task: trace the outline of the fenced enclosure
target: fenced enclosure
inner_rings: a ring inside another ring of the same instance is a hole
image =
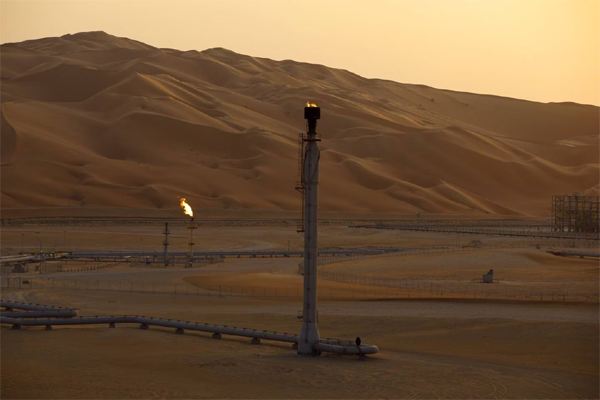
[[[586,202],[596,208],[586,208],[585,213],[569,212],[564,212],[562,208],[552,207],[561,211],[555,219],[558,223],[537,223],[497,220],[499,221],[468,221],[432,220],[373,223],[361,225],[350,225],[351,228],[385,229],[392,230],[449,233],[497,236],[541,238],[581,240],[599,241],[598,224],[598,201],[593,202]],[[581,221],[578,226],[586,226],[585,230],[580,229],[576,230],[574,221]],[[595,224],[595,228],[591,227]]]
[[[598,293],[547,287],[539,287],[512,282],[503,282],[491,284],[480,283],[476,280],[466,281],[423,280],[383,278],[319,271],[319,279],[346,285],[319,287],[318,298],[324,300],[440,299],[477,299],[525,301],[584,302],[599,303]],[[144,281],[84,278],[35,277],[31,278],[11,277],[1,277],[0,284],[1,289],[32,290],[132,292],[177,295],[219,296],[226,297],[278,298],[302,299],[302,284],[277,287],[268,287],[257,285],[213,285],[193,284],[183,281],[179,283],[169,283],[162,281]]]
[[[18,263],[2,265],[0,275],[4,276],[29,273],[44,274],[92,271],[119,266],[137,268],[135,267],[153,268],[188,267],[193,268],[203,267],[211,264],[223,262],[223,258],[219,257],[196,259],[191,263],[186,259],[174,256],[169,259],[168,267],[164,266],[164,258],[160,259],[155,257],[134,257],[123,259],[112,259],[102,260],[101,258],[81,259],[74,260],[68,259],[50,260],[31,263],[27,264],[23,263]]]

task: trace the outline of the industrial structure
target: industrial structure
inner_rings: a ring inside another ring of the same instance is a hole
[[[193,251],[194,242],[193,233],[196,228],[197,230],[197,226],[194,222],[194,218],[192,216],[190,222],[187,227],[190,231],[189,253],[189,268],[193,267],[194,257],[194,249]]]
[[[304,276],[303,303],[303,322],[298,344],[298,354],[308,356],[320,354],[317,346],[320,338],[316,320],[317,284],[317,219],[318,185],[320,150],[317,144],[320,139],[316,133],[317,121],[320,117],[320,107],[308,102],[303,114],[307,122],[307,132],[302,141],[302,159],[300,163],[301,167],[301,185],[303,196],[303,220],[304,246],[304,265],[303,272]]]
[[[137,315],[109,316],[78,316],[78,312],[74,309],[36,304],[7,301],[1,300],[0,307],[5,308],[0,311],[0,323],[11,324],[11,330],[21,330],[22,326],[44,326],[46,330],[52,330],[54,326],[84,325],[99,324],[107,324],[109,328],[116,328],[116,324],[131,323],[139,324],[140,329],[147,330],[151,326],[170,327],[175,329],[175,333],[182,334],[187,330],[212,333],[212,339],[221,339],[223,335],[239,336],[251,338],[251,344],[261,344],[261,339],[291,343],[295,347],[298,342],[298,335],[287,333],[210,324],[179,320],[155,318]],[[354,342],[327,338],[315,344],[316,351],[353,355],[362,355],[378,353],[378,347],[364,343],[358,347]]]
[[[583,196],[578,193],[571,195],[552,195],[552,215],[551,219],[554,232],[560,232],[598,233],[600,230],[599,223],[600,205],[599,196]]]
[[[163,243],[164,249],[164,267],[168,267],[169,264],[168,259],[168,247],[169,245],[168,236],[170,233],[168,225],[168,222],[165,222],[165,228],[164,232],[165,238]]]
[[[436,220],[422,221],[397,221],[373,223],[366,225],[352,224],[348,228],[400,230],[409,231],[432,232],[499,236],[522,237],[556,239],[579,240],[599,240],[600,236],[598,231],[596,221],[596,231],[591,230],[587,232],[579,231],[557,230],[552,222],[534,223],[526,221],[510,223],[506,223],[502,221],[466,221]],[[597,214],[595,220],[598,221]]]
[[[184,214],[190,216],[190,223],[186,226],[190,231],[189,254],[187,267],[193,267],[194,257],[194,253],[193,248],[194,244],[193,235],[194,230],[197,229],[197,225],[194,222],[194,216],[192,207],[187,203],[185,198],[180,198],[180,205],[184,211]]]
[[[138,323],[140,329],[147,329],[151,326],[158,326],[175,328],[175,333],[182,334],[186,330],[210,332],[213,339],[220,339],[223,334],[235,336],[250,337],[252,344],[259,344],[262,339],[292,343],[292,348],[297,350],[297,355],[308,356],[315,356],[325,352],[360,355],[373,354],[378,352],[377,346],[363,343],[359,340],[353,341],[345,341],[327,338],[321,340],[317,325],[317,263],[319,254],[317,248],[317,212],[319,163],[320,153],[317,143],[320,139],[316,131],[317,121],[320,117],[320,108],[314,104],[308,103],[304,110],[304,115],[307,122],[307,132],[302,141],[301,154],[301,180],[300,185],[303,193],[304,277],[302,327],[299,335],[261,330],[225,326],[168,319],[161,319],[136,315],[79,317],[77,310],[4,301],[0,301],[0,307],[5,308],[0,313],[0,323],[11,324],[13,330],[20,330],[22,326],[45,326],[46,330],[52,330],[52,325],[107,324],[111,328],[115,328],[117,323]],[[186,203],[185,198],[181,198],[181,205],[186,215],[192,217],[188,226],[190,233],[189,263],[191,267],[193,260],[193,231],[195,227],[192,208]],[[168,237],[168,224],[165,228],[164,256],[166,261]],[[15,312],[14,309],[25,310]]]

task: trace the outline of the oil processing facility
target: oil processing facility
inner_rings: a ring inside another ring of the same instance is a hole
[[[572,195],[554,195],[552,198],[552,215],[551,219],[554,232],[560,232],[598,233],[600,229],[599,224],[600,196],[583,196],[576,193]]]
[[[41,305],[2,301],[0,306],[5,308],[0,315],[0,323],[11,324],[13,330],[20,330],[22,326],[45,326],[45,330],[52,330],[53,325],[107,324],[114,329],[117,323],[138,323],[140,329],[147,329],[151,326],[172,327],[180,335],[186,330],[210,332],[213,339],[220,339],[222,334],[235,336],[250,337],[252,344],[259,344],[261,339],[292,343],[292,347],[300,356],[317,356],[324,352],[359,355],[374,354],[378,352],[377,346],[363,343],[357,338],[356,342],[321,338],[317,326],[317,263],[319,254],[317,243],[318,185],[320,151],[317,142],[320,140],[316,131],[317,121],[320,117],[320,108],[309,102],[304,109],[304,116],[307,121],[307,133],[301,146],[301,184],[303,196],[304,272],[302,327],[299,335],[262,330],[241,328],[186,321],[154,318],[136,315],[79,317],[76,310]],[[196,229],[191,208],[181,199],[187,215],[191,216],[188,261],[191,266],[194,259],[193,244],[193,229]],[[165,233],[163,264],[167,265],[169,225],[165,225]]]

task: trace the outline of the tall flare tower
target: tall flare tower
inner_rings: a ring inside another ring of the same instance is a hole
[[[317,242],[318,184],[320,151],[317,144],[320,140],[316,131],[317,121],[320,117],[320,108],[310,102],[304,109],[304,116],[307,121],[307,134],[302,136],[301,186],[303,194],[304,242],[304,265],[303,322],[298,344],[298,355],[313,356],[321,354],[316,348],[320,338],[316,320],[317,312]]]

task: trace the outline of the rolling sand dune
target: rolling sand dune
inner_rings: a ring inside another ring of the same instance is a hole
[[[414,212],[469,214],[538,215],[549,212],[551,194],[577,191],[597,195],[599,191],[599,107],[569,103],[545,104],[494,96],[471,94],[361,77],[347,71],[292,61],[276,61],[242,55],[220,48],[199,52],[157,48],[99,31],[2,45],[2,208],[53,207],[126,207],[152,209],[176,209],[181,194],[196,208],[211,209],[298,210],[300,199],[293,186],[297,178],[298,133],[305,127],[301,108],[308,99],[321,105],[323,116],[318,129],[323,134],[321,204],[323,211]]]

